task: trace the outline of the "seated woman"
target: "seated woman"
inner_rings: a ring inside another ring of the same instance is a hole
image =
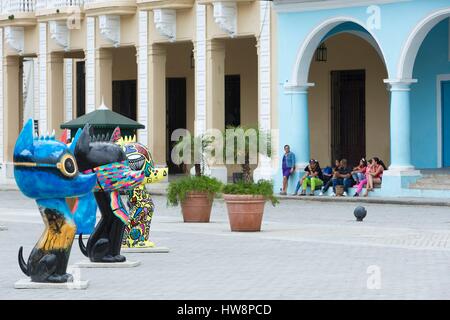
[[[356,197],[360,195],[361,192],[364,185],[367,185],[365,195],[363,196],[367,197],[369,191],[373,191],[374,187],[374,184],[381,184],[382,180],[383,171],[387,169],[384,162],[377,157],[371,158],[370,164],[367,168],[366,173],[366,178],[359,183],[357,187],[357,190],[354,196]]]
[[[359,182],[365,179],[365,174],[367,166],[367,162],[364,157],[359,162],[358,166],[354,167],[352,172],[351,173],[352,177],[357,185]]]
[[[303,196],[306,195],[306,190],[309,185],[310,187],[310,195],[314,195],[314,191],[317,187],[321,187],[323,184],[323,177],[322,170],[321,170],[319,162],[316,160],[312,159],[309,161],[309,165],[305,168],[305,175],[301,178],[302,191],[299,196]]]

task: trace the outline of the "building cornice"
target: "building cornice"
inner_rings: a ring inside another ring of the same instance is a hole
[[[170,0],[137,0],[136,2],[139,8],[139,9],[143,10],[166,9],[189,9],[193,7],[195,2],[195,0],[180,0],[176,1]]]
[[[86,16],[114,15],[131,15],[136,13],[137,8],[136,1],[132,0],[110,1],[105,0],[103,1],[93,2],[84,4],[84,8]]]
[[[12,26],[23,27],[36,25],[37,22],[36,17],[34,12],[20,12],[16,13],[4,14],[0,15],[0,27],[8,26]],[[13,16],[14,17],[13,19],[9,18]]]
[[[202,5],[208,4],[212,4],[216,2],[232,2],[237,3],[250,2],[259,1],[257,0],[197,0],[198,5],[199,4],[204,4]],[[264,0],[267,1],[269,0]]]
[[[274,0],[274,8],[276,12],[293,12],[312,11],[332,9],[338,8],[353,7],[376,5],[391,3],[402,2],[408,2],[412,0],[323,0],[319,1],[291,0]]]

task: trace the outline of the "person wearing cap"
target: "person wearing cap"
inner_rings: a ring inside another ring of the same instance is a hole
[[[302,186],[302,191],[299,196],[303,196],[306,195],[306,191],[308,186],[310,186],[310,194],[308,195],[314,195],[314,191],[317,187],[321,187],[323,184],[323,174],[318,161],[314,159],[310,159],[308,166],[305,169],[305,173],[300,182]]]
[[[294,153],[290,151],[290,146],[285,144],[284,149],[285,153],[283,157],[282,164],[283,184],[282,189],[280,193],[280,195],[287,195],[288,180],[291,174],[294,172],[295,168],[295,155]]]

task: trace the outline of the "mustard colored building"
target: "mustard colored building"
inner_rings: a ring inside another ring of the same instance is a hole
[[[25,121],[31,117],[35,120],[36,131],[43,133],[56,131],[56,137],[61,133],[60,124],[94,110],[104,101],[107,106],[145,125],[147,129],[138,131],[138,140],[149,146],[158,165],[168,162],[172,173],[180,173],[187,170],[170,163],[171,133],[178,128],[186,128],[193,134],[198,135],[210,128],[224,129],[226,125],[256,125],[265,129],[272,128],[277,121],[274,117],[274,93],[272,63],[274,59],[274,15],[271,2],[250,0],[52,0],[2,0],[0,20],[0,67],[2,76],[0,80],[0,158],[2,177],[12,177],[12,151],[17,137]],[[232,166],[228,171],[229,177],[233,170]]]

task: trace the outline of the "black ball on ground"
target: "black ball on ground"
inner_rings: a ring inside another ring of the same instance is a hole
[[[363,221],[367,214],[367,212],[365,208],[361,206],[359,206],[355,208],[354,213],[355,218],[356,216],[357,221]]]

